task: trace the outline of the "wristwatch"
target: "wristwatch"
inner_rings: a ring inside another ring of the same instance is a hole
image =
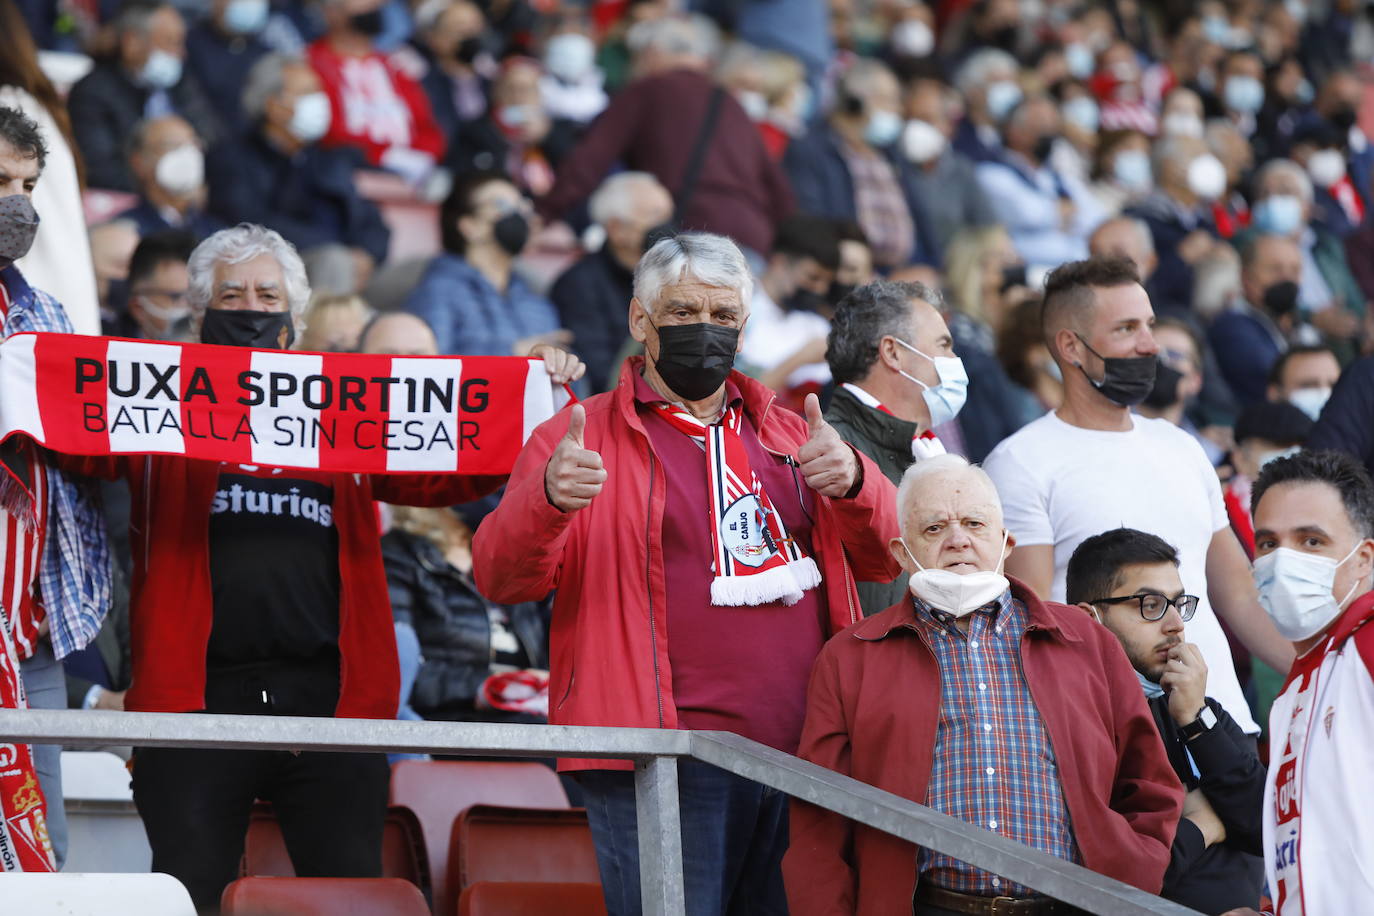
[[[1180,727],[1180,732],[1185,741],[1190,741],[1215,727],[1218,720],[1213,710],[1205,704],[1195,720]]]

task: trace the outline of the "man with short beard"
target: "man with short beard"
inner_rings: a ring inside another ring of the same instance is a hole
[[[1199,648],[1184,640],[1184,626],[1196,609],[1199,598],[1184,593],[1177,551],[1158,536],[1129,528],[1120,528],[1086,539],[1074,552],[1067,570],[1067,602],[1076,604],[1115,634],[1137,674],[1174,770],[1187,792],[1161,896],[1204,913],[1220,913],[1258,903],[1263,880],[1261,816],[1266,772],[1257,756],[1254,740],[1245,734],[1218,701],[1205,696],[1207,668]]]

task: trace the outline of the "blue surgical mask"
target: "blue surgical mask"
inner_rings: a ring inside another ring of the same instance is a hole
[[[1021,89],[1016,83],[1009,80],[1001,80],[989,84],[985,91],[986,104],[990,117],[997,122],[1001,122],[1022,99],[1023,95]]]
[[[864,126],[864,140],[873,147],[887,147],[896,141],[901,132],[904,125],[902,120],[896,113],[882,109],[871,111]]]
[[[1217,44],[1224,48],[1230,48],[1232,37],[1232,30],[1230,24],[1223,16],[1204,16],[1202,24],[1204,37],[1210,42]]]
[[[1290,236],[1302,225],[1302,203],[1296,196],[1283,194],[1266,197],[1255,205],[1252,216],[1255,228],[1261,233],[1285,236]]]
[[[1265,98],[1264,86],[1257,79],[1247,76],[1231,76],[1226,79],[1223,91],[1223,100],[1227,109],[1244,114],[1255,114],[1262,108]]]
[[[1146,192],[1152,187],[1152,168],[1148,155],[1140,150],[1125,150],[1117,154],[1113,162],[1113,174],[1118,184],[1132,192]]]
[[[1095,67],[1095,57],[1091,49],[1085,44],[1077,42],[1072,42],[1065,47],[1064,52],[1066,66],[1073,77],[1080,80],[1086,79],[1093,74]]]
[[[156,89],[169,90],[180,82],[183,70],[183,63],[182,59],[159,49],[152,49],[141,71],[140,78],[145,86]]]
[[[1353,584],[1344,597],[1338,601],[1332,591],[1337,570],[1353,557],[1364,541],[1360,539],[1340,561],[1283,547],[1255,560],[1253,573],[1260,604],[1285,639],[1297,642],[1317,635],[1339,616],[1360,585],[1359,581]]]
[[[1065,103],[1062,108],[1062,115],[1065,120],[1088,133],[1096,133],[1100,122],[1100,115],[1098,105],[1089,96],[1078,96]]]
[[[968,377],[961,358],[955,357],[931,357],[899,338],[893,338],[899,345],[929,360],[934,364],[939,381],[937,385],[930,386],[902,370],[898,370],[903,377],[921,386],[924,400],[931,416],[931,426],[938,426],[953,420],[963,407],[967,397]]]
[[[235,34],[244,35],[258,34],[266,26],[270,12],[269,0],[231,0],[225,9],[223,21],[224,27]]]
[[[332,120],[331,106],[327,95],[321,91],[300,96],[294,101],[293,114],[288,126],[290,133],[299,141],[306,144],[312,143],[324,136],[329,130]]]

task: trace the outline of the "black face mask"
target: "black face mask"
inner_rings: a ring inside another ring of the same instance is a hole
[[[831,284],[829,292],[829,302],[833,305],[837,305],[857,288],[855,284],[849,283],[840,283],[836,281]]]
[[[740,329],[709,323],[656,326],[659,340],[659,351],[654,367],[667,386],[686,401],[700,401],[715,393],[725,381],[733,367]]]
[[[501,248],[512,256],[518,255],[526,245],[530,234],[529,224],[524,215],[518,212],[507,213],[493,224],[494,239]]]
[[[1263,291],[1262,306],[1269,314],[1275,317],[1280,317],[1297,309],[1299,289],[1298,284],[1291,281],[1282,281],[1271,285]]]
[[[1004,25],[992,31],[988,36],[988,44],[992,46],[1013,53],[1018,43],[1019,31],[1017,25]]]
[[[290,312],[267,312],[247,310],[231,310],[210,308],[203,315],[200,334],[201,343],[267,349],[288,349],[295,339],[294,324]],[[285,345],[279,343],[280,333],[284,328],[287,333]]]
[[[817,312],[828,307],[830,303],[825,296],[803,288],[798,288],[784,303],[785,309],[790,312]]]
[[[470,36],[461,40],[455,51],[455,56],[457,60],[465,64],[470,64],[477,58],[484,48],[484,44],[480,36]]]
[[[1053,148],[1054,143],[1057,138],[1055,134],[1045,134],[1037,138],[1032,150],[1032,157],[1038,162],[1042,164],[1046,163],[1050,158]]]
[[[380,9],[370,11],[350,16],[349,22],[352,29],[366,36],[375,37],[382,32],[384,25],[383,16]]]
[[[1024,264],[1005,266],[1002,271],[1002,278],[998,293],[1004,293],[1014,287],[1023,287],[1028,286],[1027,270]]]
[[[1089,352],[1098,357],[1104,363],[1104,376],[1101,382],[1094,380],[1080,364],[1078,368],[1098,391],[1109,400],[1122,407],[1138,406],[1154,389],[1157,368],[1160,364],[1156,356],[1149,356],[1122,358],[1104,357],[1097,353],[1081,336],[1077,335]]]
[[[1157,366],[1154,385],[1150,392],[1145,398],[1143,402],[1146,406],[1157,409],[1163,409],[1175,405],[1179,399],[1179,385],[1184,375],[1161,361]]]
[[[1331,113],[1328,119],[1330,123],[1342,132],[1342,134],[1348,133],[1357,121],[1357,113],[1354,108],[1347,106],[1342,106]]]

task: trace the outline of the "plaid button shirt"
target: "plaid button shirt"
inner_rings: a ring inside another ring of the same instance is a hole
[[[891,163],[880,154],[857,152],[841,141],[839,147],[853,184],[856,220],[866,235],[876,264],[886,267],[905,266],[915,245],[916,228],[902,186]]]
[[[1028,621],[1026,606],[1006,591],[995,601],[968,615],[969,631],[965,636],[950,617],[915,598],[915,625],[935,656],[940,670],[941,707],[926,805],[1069,861],[1080,861],[1050,741],[1023,675],[1019,649]],[[921,848],[918,854],[919,879],[956,892],[996,896],[1030,896],[1035,892],[945,855]]]

